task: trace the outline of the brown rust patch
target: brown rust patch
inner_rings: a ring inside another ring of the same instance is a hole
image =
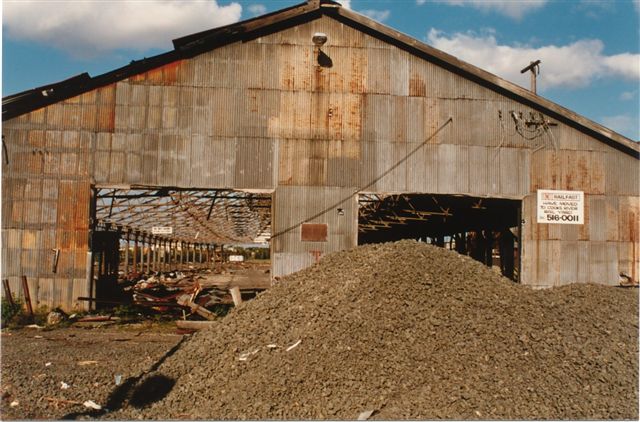
[[[301,241],[322,242],[326,242],[328,235],[328,224],[307,223],[303,223],[301,227]]]
[[[424,81],[418,75],[412,74],[409,81],[409,96],[422,97],[426,97],[426,85]]]
[[[322,67],[316,66],[314,74],[314,92],[327,92],[329,85],[328,72],[324,72]]]
[[[30,123],[37,124],[39,124],[44,123],[45,119],[45,109],[47,108],[41,108],[39,109],[34,111],[30,113],[29,112]]]
[[[350,93],[358,94],[364,92],[364,87],[366,84],[366,57],[361,50],[355,50],[351,56],[350,65],[349,88]]]
[[[172,62],[165,65],[158,69],[162,71],[162,81],[163,85],[174,85],[177,83],[179,74],[183,64],[185,60],[177,60],[179,61]]]
[[[112,105],[115,104],[116,90],[116,83],[97,89],[98,97],[96,102],[99,104],[108,104]]]
[[[96,126],[96,122],[97,108],[94,104],[88,104],[84,105],[82,109],[81,126],[82,129],[92,129]]]
[[[147,72],[143,72],[143,73],[133,75],[129,77],[129,82],[132,84],[138,84],[143,83],[146,81],[147,77]]]
[[[56,235],[56,245],[58,249],[64,250],[68,250],[74,248],[74,232],[69,230],[57,230]]]
[[[295,67],[289,62],[285,62],[282,68],[282,77],[280,85],[284,90],[294,90],[295,75],[294,77],[295,71]]]
[[[45,146],[45,135],[44,131],[40,130],[33,130],[28,132],[28,144],[33,147],[38,148],[44,148]]]
[[[97,117],[96,130],[102,132],[109,132],[113,133],[115,130],[115,104],[110,104],[108,105],[103,105],[98,107],[97,112]]]

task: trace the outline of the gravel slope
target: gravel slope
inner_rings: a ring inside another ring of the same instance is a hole
[[[195,335],[168,358],[136,393],[147,398],[103,417],[123,419],[355,419],[362,411],[373,410],[372,419],[567,419],[638,419],[638,291],[594,285],[573,285],[538,292],[513,283],[471,259],[443,249],[408,240],[380,245],[369,245],[325,257],[320,264],[286,278],[276,286],[238,308],[212,328]]]

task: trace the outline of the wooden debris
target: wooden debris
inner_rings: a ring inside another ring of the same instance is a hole
[[[209,320],[212,320],[216,318],[216,314],[197,304],[192,301],[190,295],[184,295],[177,298],[177,304],[191,308],[192,313],[194,312],[200,315]]]
[[[199,330],[207,328],[213,325],[215,323],[212,321],[187,321],[179,320],[175,322],[178,328],[190,330]]]
[[[240,291],[239,287],[236,286],[229,289],[230,292],[233,300],[234,306],[239,306],[242,302],[241,294]]]

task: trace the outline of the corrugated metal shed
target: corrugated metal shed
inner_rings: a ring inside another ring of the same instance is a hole
[[[83,75],[3,99],[3,130],[8,162],[3,160],[3,275],[15,285],[23,274],[33,281],[39,303],[74,307],[77,296],[90,294],[88,259],[92,187],[131,187],[220,190],[256,190],[273,193],[272,239],[273,274],[277,276],[305,267],[325,253],[356,246],[358,233],[358,194],[418,193],[522,200],[522,282],[542,287],[575,282],[616,283],[619,271],[638,277],[640,270],[638,223],[640,189],[638,175],[640,154],[638,144],[541,97],[329,1],[310,1],[269,15],[174,40],[174,50],[93,78]],[[574,226],[535,223],[537,189],[582,190],[585,194],[585,225]],[[299,228],[305,222],[328,225],[327,242],[303,242]],[[319,50],[310,39],[315,32],[326,32],[330,41]],[[58,272],[51,273],[51,249],[61,249]],[[534,128],[521,126],[517,119],[528,120]]]

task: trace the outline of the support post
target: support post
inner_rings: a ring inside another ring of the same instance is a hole
[[[137,233],[133,235],[135,236],[134,237],[133,257],[132,268],[133,272],[136,273],[138,272],[138,235]]]
[[[129,269],[129,232],[127,231],[125,235],[125,244],[124,265],[124,274],[126,278],[130,270]]]
[[[151,245],[152,247],[152,239],[149,237],[147,237],[147,253],[146,260],[147,268],[147,272],[151,273],[151,268],[152,250]]]
[[[140,272],[143,273],[145,272],[145,261],[146,263],[145,254],[145,238],[144,234],[141,238],[140,245]]]
[[[26,276],[22,276],[22,287],[25,300],[25,303],[30,316],[34,317],[34,314],[31,301],[29,288],[27,278]]]
[[[167,253],[167,238],[163,239],[162,254],[163,270],[166,271],[168,270]]]
[[[7,300],[11,306],[14,306],[15,304],[11,291],[8,279],[2,279],[5,296]]]
[[[158,243],[158,239],[153,237],[152,242],[152,267],[154,272],[158,271],[158,262],[159,256]]]

